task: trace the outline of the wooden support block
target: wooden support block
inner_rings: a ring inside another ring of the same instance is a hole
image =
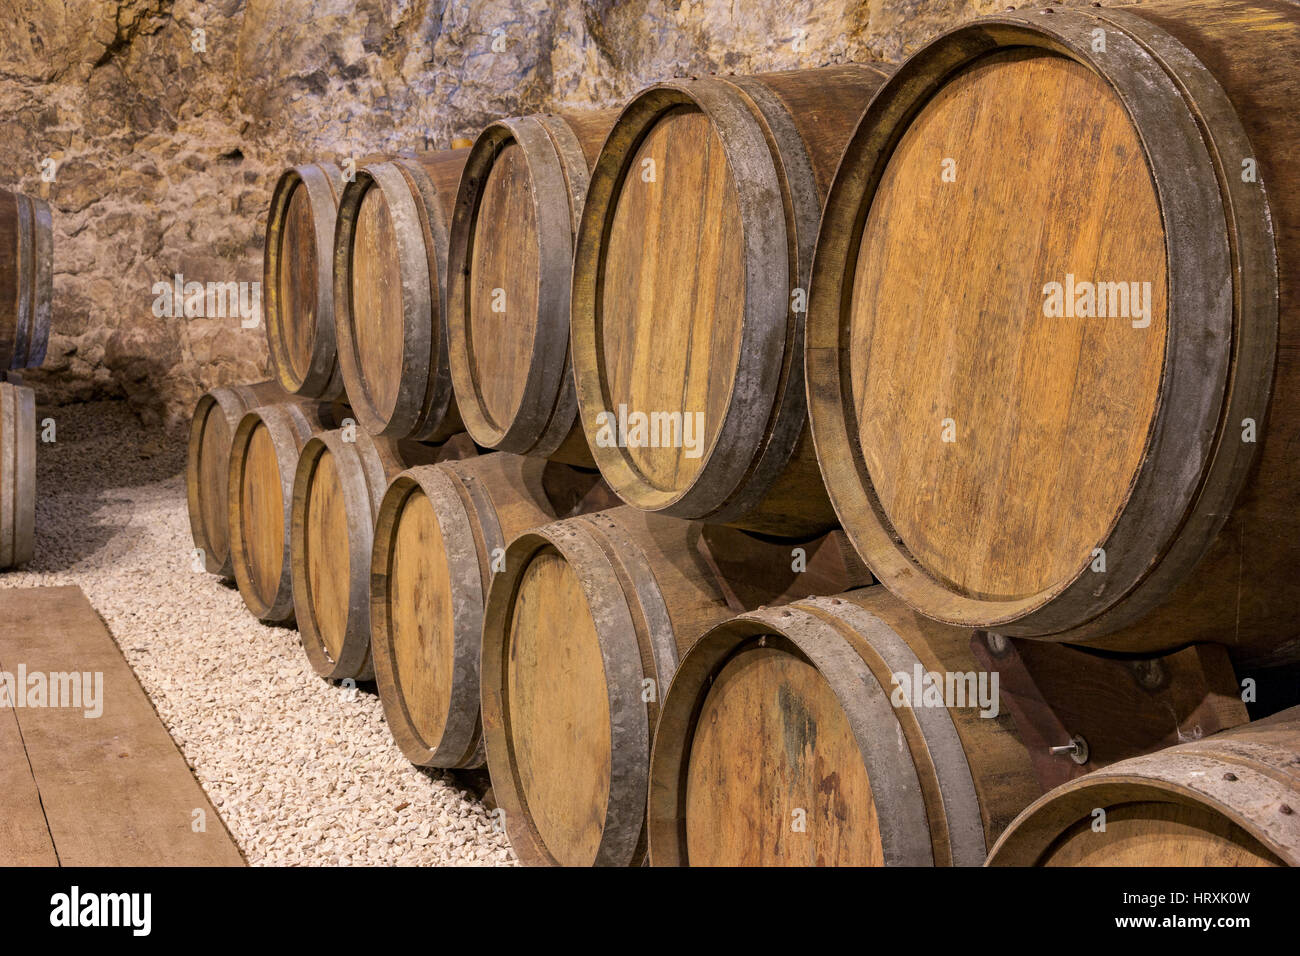
[[[1114,762],[1197,739],[1250,721],[1225,647],[1200,643],[1166,655],[1142,657],[1107,655],[1063,645],[977,633],[971,638],[972,653],[985,669],[999,671],[1000,703],[1013,714],[1040,783],[1046,790]],[[1078,764],[1069,753],[1051,754],[1050,748],[1068,745],[1076,735],[1087,741],[1088,761]]]

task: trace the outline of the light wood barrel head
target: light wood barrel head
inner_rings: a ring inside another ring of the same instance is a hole
[[[447,258],[449,209],[454,202],[455,179],[465,159],[461,151],[367,164],[345,188],[340,202],[334,245],[334,300],[339,364],[346,390],[359,423],[373,435],[431,441],[444,439],[461,429],[447,365],[444,286]]]
[[[316,323],[316,301],[320,292],[317,281],[318,253],[314,240],[315,232],[310,200],[305,187],[300,184],[292,191],[285,216],[284,232],[281,248],[280,267],[277,282],[282,303],[286,353],[295,377],[302,378],[310,368],[312,338],[310,334]]]
[[[492,560],[491,547],[481,538],[484,516],[474,514],[463,474],[443,465],[427,465],[407,469],[392,480],[379,508],[371,564],[371,625],[375,672],[390,729],[406,757],[417,765],[449,768],[482,766],[483,758],[478,702],[485,562]]]
[[[568,352],[573,241],[589,183],[589,162],[583,151],[613,119],[608,112],[588,117],[549,114],[509,118],[492,123],[479,134],[462,173],[449,239],[447,328],[450,370],[464,426],[481,445],[499,450],[592,464],[579,428]]]
[[[1062,587],[1088,565],[1127,502],[1158,404],[1167,322],[1165,241],[1156,194],[1136,131],[1115,94],[1097,74],[1063,56],[1017,52],[987,56],[951,79],[913,121],[890,158],[864,228],[853,292],[849,357],[861,448],[882,506],[907,547],[927,572],[967,595],[1012,601]],[[1044,316],[1044,286],[1067,281],[1117,283],[1114,299],[1103,291],[1098,311],[1124,311],[1105,317]],[[983,144],[983,149],[962,148],[955,182],[946,182],[935,160],[966,144]],[[1146,289],[1148,320],[1134,317],[1131,283]],[[1063,110],[1074,109],[1070,136],[1057,135]],[[950,418],[954,435],[942,434]]]
[[[519,411],[537,336],[540,242],[533,178],[523,146],[511,138],[500,147],[482,188],[469,248],[464,346],[482,415],[492,432],[504,432]]]
[[[597,856],[610,789],[610,713],[599,637],[578,578],[559,553],[549,548],[535,555],[524,572],[516,596],[509,638],[508,667],[513,748],[524,799],[538,835],[558,864],[589,865]]]
[[[936,861],[918,769],[888,692],[840,629],[846,625],[832,614],[842,606],[820,600],[747,613],[711,629],[684,656],[662,705],[651,763],[648,820],[651,859],[654,865],[803,865],[850,860],[863,865],[933,865]]]
[[[1124,774],[1129,760],[1079,778],[1047,794],[1016,818],[990,853],[989,866],[1270,866],[1297,865],[1295,837],[1282,845],[1263,837],[1256,825],[1275,815],[1287,796],[1279,800],[1271,787],[1249,803],[1257,804],[1259,817],[1241,815],[1241,807],[1209,799],[1196,788],[1139,774]],[[1199,762],[1192,771],[1221,785],[1227,773],[1236,782],[1255,778],[1231,762]]]
[[[282,400],[286,396],[276,382],[268,382],[213,388],[198,398],[192,419],[188,438],[186,479],[188,508],[192,537],[195,547],[201,551],[205,568],[208,572],[229,578],[233,573],[230,558],[228,526],[229,466],[233,434],[245,412],[268,402]]]
[[[375,505],[371,484],[383,480],[383,463],[364,460],[371,447],[364,432],[346,440],[341,430],[319,433],[306,443],[299,457],[293,486],[291,542],[293,600],[303,647],[317,674],[327,679],[372,679],[373,673],[370,662],[369,573]]]
[[[1107,808],[1104,836],[1092,830],[1097,818],[1090,815],[1077,821],[1055,841],[1038,862],[1041,866],[1102,867],[1139,866],[1208,867],[1278,866],[1283,864],[1251,835],[1224,817],[1202,806],[1139,800]]]
[[[629,504],[683,518],[728,517],[737,497],[757,491],[745,485],[755,467],[756,449],[765,448],[799,324],[790,315],[791,253],[782,182],[765,127],[753,102],[738,87],[718,78],[664,83],[642,92],[627,106],[610,133],[593,170],[575,250],[571,333],[575,386],[592,453],[611,487]]]
[[[273,601],[282,575],[284,550],[283,527],[284,502],[282,496],[278,456],[268,429],[263,423],[257,423],[252,429],[247,441],[246,455],[238,477],[240,487],[239,498],[241,505],[238,525],[247,560],[248,586],[258,602],[268,605]]]
[[[370,188],[364,193],[356,223],[352,251],[352,269],[350,286],[352,326],[360,369],[372,402],[381,415],[390,416],[397,398],[397,385],[400,380],[403,348],[403,312],[401,262],[397,248],[398,239],[386,197],[380,189]]]
[[[337,205],[343,182],[340,170],[332,164],[309,164],[285,170],[276,184],[268,214],[264,268],[267,334],[271,361],[278,380],[287,393],[330,400],[341,394],[341,379],[337,363],[331,270],[333,239]]]
[[[327,453],[320,457],[307,495],[304,525],[307,579],[316,624],[326,648],[335,660],[342,649],[348,620],[348,591],[343,585],[350,580],[350,558],[346,546],[349,536],[349,521],[343,498],[343,490],[334,456]]]
[[[482,766],[485,758],[480,713],[480,665],[485,597],[493,575],[500,570],[509,534],[553,520],[556,511],[545,475],[564,468],[542,459],[501,453],[468,460],[440,459],[437,464],[412,467],[394,477],[379,506],[371,564],[371,623],[375,673],[388,724],[398,745],[415,765],[463,769]],[[562,501],[571,484],[561,481],[555,496]]]
[[[228,481],[228,524],[232,570],[241,595],[252,614],[269,623],[287,623],[293,619],[291,540],[293,486],[300,452],[313,431],[313,422],[298,404],[286,402],[256,409],[242,416],[232,440]]]
[[[626,591],[600,539],[595,515],[547,525],[516,537],[505,552],[505,569],[493,578],[484,615],[482,663],[482,715],[489,770],[514,851],[525,864],[628,866],[635,858],[643,830],[650,728],[643,692],[643,664]]]
[[[735,387],[743,318],[745,269],[740,202],[721,139],[706,114],[684,107],[666,113],[653,125],[628,163],[628,170],[614,204],[606,242],[598,334],[601,340],[608,409],[616,414],[620,406],[644,414],[659,412],[703,415],[702,450],[712,448]],[[626,458],[640,478],[657,491],[675,493],[689,486],[707,459],[686,457],[686,449],[669,447],[627,447]],[[653,170],[652,182],[641,174]]]
[[[1174,546],[1216,447],[1233,335],[1232,264],[1217,173],[1184,92],[1139,40],[1087,10],[1059,15],[1003,13],[953,30],[920,51],[879,90],[847,147],[825,206],[812,282],[805,354],[810,416],[826,486],[844,527],[878,579],[911,605],[940,621],[1039,638],[1086,625],[1119,608]],[[1117,289],[1097,283],[1150,283],[1151,309],[1124,309]],[[1074,281],[1073,315],[1056,316],[1051,284]],[[1066,97],[1089,133],[1060,129],[1054,110]],[[1176,563],[1195,564],[1207,542],[1200,516],[1194,544]],[[1089,571],[1097,547],[1107,554],[1104,579]],[[1086,283],[1094,283],[1092,309],[1104,298],[1109,316],[1090,315]],[[1105,55],[1092,48],[1097,28],[1108,31]]]
[[[1300,778],[1295,755],[1300,744],[1300,707],[1270,717],[1148,755],[1120,761],[1056,788],[1034,802],[1011,823],[990,852],[988,865],[1004,866],[1300,866],[1300,826],[1295,809],[1300,799]]]
[[[209,572],[228,575],[230,571],[227,520],[227,497],[232,429],[221,407],[209,396],[203,396],[193,419],[191,445],[191,469],[194,474],[195,487],[190,510],[196,546],[203,548],[205,565]]]
[[[392,678],[402,719],[389,721],[408,758],[423,765],[436,758],[455,701],[455,665],[458,631],[456,616],[459,593],[479,591],[478,607],[482,601],[477,560],[465,549],[474,543],[465,513],[448,515],[449,531],[459,538],[448,543],[430,498],[414,478],[402,477],[390,488],[392,517],[385,519],[376,551],[377,560],[386,561],[382,635],[386,675]],[[453,750],[465,751],[465,742],[450,741],[442,760]],[[397,736],[399,723],[406,732]]]
[[[690,751],[686,788],[686,844],[692,866],[840,865],[880,866],[882,861],[871,789],[849,721],[830,686],[797,650],[773,634],[764,645],[750,644],[724,664],[705,698]]]
[[[454,641],[455,627],[453,598],[447,550],[436,515],[427,495],[413,494],[402,509],[393,538],[388,603],[394,666],[412,724],[423,741],[439,741],[446,725],[451,699],[451,678],[454,668]]]

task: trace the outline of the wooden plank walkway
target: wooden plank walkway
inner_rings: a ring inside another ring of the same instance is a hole
[[[0,706],[0,866],[25,865],[101,866],[244,865],[242,856],[98,615],[78,586],[0,590]],[[77,706],[48,706],[73,702],[74,682],[46,681],[49,674],[94,674]],[[46,706],[14,706],[13,695],[27,693],[22,703],[34,702],[33,687],[48,682]],[[201,811],[207,829],[195,833],[196,811]],[[17,686],[21,670],[27,677],[25,686]],[[86,716],[101,708],[100,717]]]

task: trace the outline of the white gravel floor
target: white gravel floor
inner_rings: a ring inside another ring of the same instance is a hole
[[[122,402],[38,410],[38,419],[55,418],[57,442],[39,445],[36,559],[24,569],[0,574],[0,587],[79,584],[101,616],[250,863],[268,865],[368,865],[509,864],[515,861],[501,826],[471,790],[483,790],[483,776],[428,772],[410,766],[392,741],[372,685],[349,690],[320,680],[311,670],[294,630],[263,626],[248,614],[236,590],[193,568],[184,481],[185,441],[144,429]]]

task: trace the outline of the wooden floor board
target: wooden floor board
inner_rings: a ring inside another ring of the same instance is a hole
[[[68,865],[243,865],[241,854],[103,624],[78,587],[0,590],[0,669],[17,677],[21,665],[28,675],[75,672],[102,676],[102,715],[88,718],[85,707],[19,707],[0,711],[0,850],[0,863],[27,863]],[[201,815],[207,829],[195,832],[193,823]]]
[[[0,708],[0,866],[58,866],[58,860],[45,818],[36,784],[28,760],[19,725],[13,710]],[[4,671],[4,661],[0,658],[0,671]]]

